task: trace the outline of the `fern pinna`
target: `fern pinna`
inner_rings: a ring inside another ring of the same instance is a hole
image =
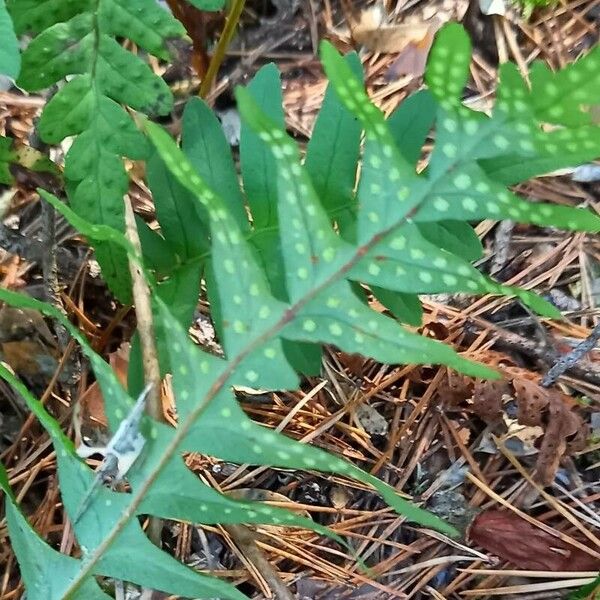
[[[342,58],[329,43],[321,46],[322,61],[331,83],[304,164],[297,147],[285,131],[280,111],[267,115],[263,108],[272,103],[277,71],[267,66],[249,88],[236,90],[244,125],[241,156],[244,198],[229,153],[208,155],[211,147],[222,147],[222,134],[206,105],[191,101],[184,119],[183,151],[157,124],[144,124],[156,151],[148,166],[163,237],[145,231],[144,257],[136,256],[118,230],[85,220],[47,193],[42,194],[92,241],[113,243],[143,265],[152,289],[161,367],[171,374],[178,415],[177,428],[145,419],[146,448],[129,473],[130,494],[102,488],[73,528],[81,551],[75,558],[58,553],[39,538],[19,511],[4,476],[0,483],[6,492],[9,530],[30,598],[107,598],[107,578],[121,579],[176,595],[199,597],[245,598],[235,587],[191,570],[149,543],[136,516],[145,515],[198,523],[281,523],[311,528],[342,544],[346,543],[321,526],[281,509],[227,498],[199,481],[184,465],[183,452],[199,452],[233,462],[340,473],[373,486],[389,505],[410,520],[454,536],[453,528],[401,497],[397,491],[344,460],[261,427],[244,415],[232,392],[234,385],[294,390],[299,384],[299,373],[312,369],[322,343],[391,363],[444,364],[475,377],[495,377],[496,373],[457,354],[449,347],[411,332],[398,321],[419,321],[418,293],[457,292],[513,294],[542,314],[558,318],[559,311],[534,294],[494,282],[469,264],[481,252],[468,221],[503,218],[580,231],[600,231],[600,218],[587,210],[525,201],[505,187],[535,175],[600,156],[600,131],[580,108],[600,96],[599,49],[556,74],[538,65],[531,72],[531,89],[527,88],[513,65],[502,66],[496,106],[490,116],[467,109],[461,101],[470,62],[469,40],[459,25],[449,25],[438,33],[425,76],[429,88],[408,99],[387,121],[365,94],[355,57]],[[75,456],[72,445],[40,403],[2,366],[0,373],[19,390],[52,438],[56,450],[61,492],[67,515],[73,516],[93,479],[93,472]],[[112,432],[134,403],[105,362],[93,352],[82,335],[54,308],[7,291],[0,291],[0,300],[41,310],[64,323],[86,351],[102,389]],[[198,348],[186,335],[202,271],[224,356],[219,358]],[[399,320],[374,312],[366,301],[365,284],[393,305]],[[415,167],[424,139],[435,124],[435,146],[426,170],[418,174]],[[364,134],[358,187],[353,186]],[[173,259],[166,265],[163,252]]]

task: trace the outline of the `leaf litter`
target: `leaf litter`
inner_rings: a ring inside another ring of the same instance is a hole
[[[436,535],[407,527],[371,493],[356,483],[337,477],[244,465],[224,465],[209,456],[189,455],[186,462],[201,478],[224,492],[260,494],[267,502],[304,512],[354,541],[358,553],[372,568],[366,575],[350,556],[340,554],[312,532],[256,526],[260,545],[288,583],[295,582],[299,596],[315,598],[484,597],[489,589],[501,594],[516,587],[511,568],[535,572],[527,582],[538,582],[545,571],[596,571],[600,548],[588,542],[587,552],[571,542],[584,539],[572,526],[567,514],[589,532],[595,530],[587,511],[598,511],[598,439],[588,442],[587,425],[597,413],[600,388],[592,376],[600,355],[594,351],[549,390],[539,384],[557,357],[588,336],[597,319],[598,296],[593,294],[593,267],[600,259],[598,239],[530,227],[512,232],[507,261],[498,276],[504,281],[546,291],[557,290],[580,303],[562,322],[538,322],[510,300],[482,298],[465,306],[459,297],[425,299],[425,325],[433,335],[493,367],[503,367],[504,379],[496,382],[474,381],[441,369],[387,366],[329,350],[322,377],[308,378],[299,393],[244,389],[238,394],[247,413],[258,422],[347,457],[450,518],[452,512],[480,511],[470,525],[468,543],[457,547]],[[534,55],[552,66],[563,65],[593,42],[587,17],[598,3],[589,1],[536,12],[529,23],[499,21],[493,39],[477,50],[470,89],[475,101],[491,94],[497,71],[489,56],[510,57],[525,68]],[[57,503],[56,466],[45,437],[29,421],[2,456],[10,466],[9,476],[41,535],[66,548],[74,543]],[[180,524],[169,543],[179,559],[206,556],[214,574],[228,576],[262,596],[260,579],[237,557],[237,549],[219,527],[203,527],[201,536],[193,525]],[[416,66],[404,80],[393,65],[404,49],[397,45],[388,51],[367,35],[363,57],[370,93],[388,114],[402,101],[420,72]],[[310,106],[317,108],[324,81],[299,74],[299,84],[287,88],[285,102],[291,129],[304,136],[312,128]],[[579,184],[559,175],[519,185],[520,193],[561,203],[595,203],[593,183]],[[522,478],[500,449],[488,455],[478,450],[485,433],[492,442],[518,441],[511,449],[537,484],[552,493],[560,504],[554,507]],[[119,315],[102,297],[89,291],[89,284],[80,288],[88,301],[79,307],[83,317],[102,311],[98,337]],[[5,570],[0,597],[12,598],[20,593],[8,544],[3,543],[1,554]],[[4,254],[0,267],[3,283],[28,280],[28,265]],[[489,261],[493,254],[494,223],[484,222],[477,227]],[[14,204],[21,211],[32,196],[17,189]],[[535,355],[507,336],[513,334],[535,344]],[[401,11],[388,19],[394,33],[402,32]],[[15,117],[17,128],[20,112],[5,94],[1,97]],[[52,395],[47,401],[59,415],[63,400]],[[369,414],[377,425],[368,429],[360,415]],[[31,126],[30,112],[24,111],[24,132]],[[416,35],[406,43],[418,46],[425,38]],[[560,493],[556,483],[566,484],[571,496]],[[148,201],[141,183],[140,208]],[[569,43],[544,42],[561,36]],[[204,342],[207,333],[196,329],[196,336]],[[526,512],[529,522],[508,507]],[[556,579],[545,577],[548,592]],[[320,15],[327,29],[330,15]],[[453,498],[442,507],[439,497]],[[111,336],[120,342],[121,330]]]

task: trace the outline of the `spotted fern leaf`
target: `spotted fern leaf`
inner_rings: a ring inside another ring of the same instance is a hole
[[[121,158],[142,159],[147,157],[148,145],[123,106],[151,115],[165,115],[171,110],[172,98],[168,86],[137,56],[125,49],[115,38],[127,38],[149,53],[161,58],[168,58],[167,40],[183,35],[182,25],[153,0],[8,0],[7,5],[18,33],[29,33],[35,36],[24,51],[18,85],[29,91],[39,91],[68,79],[44,108],[38,127],[41,140],[55,145],[71,135],[76,137],[65,159],[65,175],[70,201],[75,211],[96,223],[124,230],[123,197],[128,188],[128,178]],[[131,299],[126,256],[119,248],[107,243],[98,243],[95,249],[104,277],[118,297],[125,303]]]

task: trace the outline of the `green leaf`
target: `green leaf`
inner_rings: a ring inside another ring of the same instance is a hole
[[[483,257],[483,247],[481,241],[473,229],[469,224],[462,221],[438,221],[436,222],[426,222],[418,223],[418,229],[421,234],[426,240],[435,245],[470,262],[478,260]]]
[[[287,296],[293,302],[321,281],[324,274],[348,257],[349,248],[333,231],[328,217],[318,199],[311,180],[300,164],[298,149],[281,128],[261,111],[247,90],[238,89],[236,95],[239,109],[248,124],[256,130],[263,139],[271,144],[277,175],[277,197],[280,222],[290,224],[285,241],[281,246],[285,269]]]
[[[37,34],[23,53],[19,86],[30,91],[45,89],[66,77],[72,77],[48,103],[42,114],[39,125],[40,136],[46,142],[55,144],[70,136],[77,136],[65,159],[66,186],[72,207],[77,213],[93,223],[106,225],[124,231],[123,196],[128,192],[128,179],[122,161],[123,156],[136,160],[146,158],[148,149],[146,141],[120,103],[152,115],[166,114],[171,110],[172,98],[168,86],[145,63],[122,47],[115,38],[126,37],[148,52],[160,58],[168,58],[167,39],[183,35],[183,26],[153,0],[102,0],[95,2],[84,0],[9,0],[8,6],[19,32],[32,31]],[[122,302],[127,303],[131,300],[131,286],[126,255],[122,249],[108,242],[96,245],[96,254],[107,283]]]
[[[483,170],[495,179],[507,184],[518,183],[536,175],[548,173],[561,168],[573,167],[594,159],[600,155],[600,138],[597,126],[589,125],[589,113],[580,111],[580,105],[575,101],[569,106],[556,105],[559,112],[553,112],[553,103],[557,95],[568,97],[571,92],[581,98],[579,90],[581,86],[572,87],[566,78],[557,76],[555,81],[548,81],[546,85],[552,93],[551,100],[542,111],[539,98],[547,98],[544,84],[538,76],[532,83],[534,87],[530,91],[525,87],[517,69],[512,63],[505,63],[500,70],[500,80],[498,88],[498,101],[494,116],[501,120],[515,123],[514,128],[530,134],[520,142],[536,149],[525,156],[512,152],[507,155],[482,161]],[[592,84],[598,79],[593,75],[589,76],[591,67],[597,68],[600,54],[596,51],[567,67],[577,73],[586,72]],[[572,119],[576,126],[561,128],[546,132],[539,131],[539,123],[547,121],[560,122],[561,115],[568,119]],[[584,60],[585,69],[577,66]],[[598,94],[593,102],[597,102]],[[547,99],[541,102],[547,103]]]
[[[596,50],[558,73],[552,74],[543,66],[533,66],[532,90],[526,87],[515,64],[504,63],[500,69],[500,80],[497,92],[498,99],[491,118],[465,108],[460,102],[463,78],[459,86],[450,83],[450,73],[465,73],[465,57],[468,53],[468,41],[457,24],[442,29],[437,35],[427,68],[427,81],[440,104],[435,150],[431,161],[433,174],[457,160],[466,164],[479,159],[485,172],[499,182],[506,184],[514,183],[561,168],[574,166],[596,158],[600,153],[600,138],[597,127],[589,125],[589,114],[581,110],[583,101],[594,103],[598,96],[598,80],[597,75],[600,53]],[[548,121],[568,125],[557,130],[546,132],[540,125]],[[577,87],[571,80],[579,80],[587,74],[590,82]]]
[[[194,451],[217,456],[232,462],[275,465],[286,468],[308,468],[322,471],[342,473],[375,487],[384,497],[389,504],[409,519],[454,534],[454,530],[432,514],[406,502],[393,489],[349,463],[333,456],[317,448],[301,444],[287,437],[268,430],[252,422],[242,411],[230,390],[223,389],[207,407],[196,426],[192,428],[185,442],[185,447]],[[202,352],[188,340],[184,330],[170,317],[167,308],[163,305],[159,307],[166,328],[174,332],[174,343],[170,345],[171,363],[179,365],[173,374],[173,383],[182,415],[190,414],[194,401],[189,394],[190,389],[197,390],[198,396],[206,386],[206,373],[216,374],[222,372],[225,365],[218,359]],[[235,435],[236,444],[223,443]]]
[[[372,486],[393,508],[408,519],[454,535],[454,530],[374,477],[342,459],[258,425],[243,412],[231,389],[241,385],[286,390],[298,386],[298,369],[287,344],[331,345],[388,363],[443,364],[477,377],[494,377],[498,374],[456,353],[451,347],[408,331],[394,319],[378,313],[366,304],[367,286],[415,321],[419,293],[466,291],[515,295],[543,314],[557,316],[558,312],[532,293],[501,285],[483,276],[469,262],[481,250],[467,221],[504,216],[543,225],[598,231],[598,218],[588,211],[525,202],[486,170],[490,163],[519,157],[533,165],[542,144],[565,148],[579,138],[585,146],[593,126],[564,126],[549,134],[544,131],[519,76],[509,70],[491,118],[463,107],[460,97],[468,74],[468,41],[455,24],[439,34],[429,67],[431,92],[417,97],[394,119],[388,121],[370,101],[359,78],[330,45],[323,44],[323,60],[331,81],[331,101],[355,117],[366,134],[356,203],[348,193],[350,169],[329,189],[342,185],[354,211],[343,225],[325,207],[318,176],[314,180],[280,119],[272,119],[264,109],[273,99],[273,77],[268,74],[253,92],[237,92],[239,110],[263,156],[246,156],[264,167],[254,184],[268,183],[267,195],[252,199],[263,222],[241,220],[230,194],[235,180],[228,155],[216,162],[201,145],[196,166],[159,126],[147,122],[146,129],[172,179],[189,193],[189,210],[199,218],[211,240],[208,250],[177,266],[171,277],[159,286],[151,279],[161,370],[171,373],[178,417],[176,429],[144,417],[141,430],[147,441],[142,456],[128,472],[129,494],[101,488],[74,529],[85,558],[77,567],[65,596],[95,575],[123,578],[177,595],[241,597],[232,587],[196,575],[148,543],[136,517],[147,513],[194,523],[238,522],[295,524],[332,536],[316,524],[269,506],[227,498],[202,484],[184,465],[182,456],[193,451],[233,462],[336,473]],[[111,429],[115,431],[133,402],[110,369],[90,348],[83,336],[54,308],[0,289],[0,300],[40,310],[64,323],[83,346],[103,393]],[[54,439],[65,509],[72,516],[94,475],[73,454],[72,447],[39,402],[25,398]],[[202,268],[224,357],[208,354],[193,344],[186,333],[197,296]],[[92,239],[112,243],[139,261],[121,234],[110,227],[99,227],[48,198]],[[417,174],[414,162],[433,123],[435,146],[427,171]],[[202,104],[190,111],[200,119],[192,124],[207,138],[221,135]],[[142,386],[141,361],[133,355],[130,370],[132,389]],[[1,373],[25,396],[26,392],[9,372]],[[264,260],[280,262],[276,270],[268,271]],[[422,103],[426,116],[410,119]],[[143,574],[148,564],[157,565],[150,575]],[[407,136],[407,149],[398,148]]]
[[[361,122],[365,131],[366,145],[358,191],[358,196],[360,208],[357,226],[357,240],[361,244],[370,239],[381,229],[381,223],[395,223],[403,218],[421,202],[421,183],[413,168],[400,154],[390,133],[383,115],[369,100],[362,84],[354,75],[331,44],[323,42],[321,46],[322,59],[327,74],[338,96],[348,109],[353,111]]]
[[[293,525],[307,527],[340,541],[340,538],[321,526],[284,510],[227,498],[201,483],[185,466],[178,455],[150,488],[138,510],[140,515],[148,511],[164,518],[206,523],[249,522]],[[197,575],[154,547],[143,535],[137,522],[132,521],[104,555],[97,572],[103,575],[151,586],[157,589],[183,595],[207,597],[211,595],[236,599],[245,597],[226,584],[213,579]],[[80,460],[74,456],[72,444],[65,438],[56,422],[14,376],[0,365],[0,375],[15,387],[51,435],[57,452],[63,500],[68,513],[72,516],[77,513],[82,499],[92,485],[93,475],[90,469],[81,470]],[[130,495],[117,493],[100,487],[89,508],[75,524],[77,538],[89,554],[102,543],[126,507]],[[148,422],[146,426],[149,436],[143,459],[131,472],[130,483],[134,490],[149,478],[173,436],[174,430],[163,425]],[[171,345],[186,344],[194,351],[199,351],[188,338],[186,332],[168,312],[169,322],[168,329],[176,336]],[[4,299],[26,306],[42,307],[48,314],[54,314],[56,309],[8,292]],[[121,389],[113,374],[112,379],[104,380],[103,390],[107,398],[121,393]],[[131,565],[127,548],[136,547],[136,560],[140,566]],[[147,569],[143,562],[153,565],[151,577],[144,573]],[[184,373],[183,363],[177,361],[178,368],[174,374]],[[94,356],[86,343],[83,350]],[[95,357],[93,363],[97,368],[99,359]],[[206,378],[198,373],[200,379]]]
[[[250,239],[256,255],[260,261],[274,295],[281,300],[286,300],[286,291],[283,265],[281,255],[280,239],[276,232],[279,226],[279,220],[277,204],[277,172],[275,163],[267,144],[246,123],[242,121],[240,145],[240,161],[245,197],[252,215],[253,234]],[[279,73],[274,64],[267,64],[259,70],[248,87],[248,91],[260,107],[276,121],[280,126],[284,126],[283,105]]]
[[[200,281],[204,264],[199,261],[183,264],[171,269],[169,278],[159,283],[156,287],[156,293],[161,300],[166,303],[177,320],[182,326],[187,327],[191,325],[198,301]],[[139,337],[137,331],[132,339],[129,357],[128,380],[128,388],[133,395],[138,395],[145,387],[142,355]],[[161,376],[165,376],[172,371],[169,361],[168,346],[171,342],[171,332],[163,330],[160,323],[154,323],[157,350],[160,358]]]
[[[411,164],[416,164],[421,155],[423,145],[435,121],[438,104],[429,90],[420,90],[403,101],[400,105],[392,114],[387,121],[390,132],[402,156]],[[481,243],[471,226],[460,221],[440,221],[434,222],[419,223],[419,229],[424,237],[432,243],[469,261],[477,260],[482,257],[483,250]]]
[[[166,167],[158,154],[154,152],[147,163],[147,170],[148,184],[152,193],[158,221],[165,239],[172,251],[176,253],[182,260],[195,258],[206,252],[209,246],[207,216],[199,210],[198,203],[190,192],[176,180]]]
[[[137,262],[142,265],[140,258],[131,244],[118,230],[106,225],[90,223],[87,219],[81,217],[72,210],[55,196],[43,189],[37,189],[38,192],[43,199],[50,204],[74,227],[92,240],[100,242],[110,242],[116,246],[122,248],[124,252],[133,258]]]
[[[583,586],[569,595],[569,600],[597,600],[598,596],[597,595],[598,591],[600,591],[600,576],[593,581]]]
[[[387,120],[389,131],[399,151],[409,164],[415,165],[421,156],[423,145],[434,123],[437,109],[437,103],[429,90],[420,90],[403,101]]]
[[[182,132],[182,149],[198,174],[202,177],[210,188],[221,196],[242,231],[249,230],[249,225],[245,210],[243,198],[234,165],[230,147],[225,137],[222,126],[212,111],[201,99],[193,98],[186,105],[183,116]]]
[[[203,11],[217,11],[222,9],[225,5],[225,0],[189,0],[190,4]]]
[[[281,129],[274,129],[267,117],[259,111],[248,94],[238,93],[238,106],[251,125],[270,143],[281,177],[288,189],[281,189],[280,204],[285,201],[289,206],[279,206],[284,221],[303,235],[311,235],[312,249],[325,259],[317,267],[301,252],[284,256],[284,262],[293,270],[288,280],[290,297],[298,299],[291,309],[277,303],[271,296],[249,248],[241,236],[235,223],[225,210],[222,201],[207,187],[166,134],[155,125],[148,124],[148,132],[165,162],[180,182],[195,192],[209,213],[214,243],[212,261],[215,266],[214,274],[223,310],[231,310],[231,317],[224,316],[223,321],[230,324],[224,334],[226,355],[236,369],[227,385],[254,385],[260,380],[267,387],[285,389],[294,384],[276,337],[278,329],[284,338],[312,342],[332,341],[353,352],[358,350],[385,361],[441,361],[479,376],[496,376],[493,371],[460,358],[448,347],[404,331],[393,321],[370,310],[353,295],[349,287],[345,287],[342,300],[352,303],[347,340],[338,337],[337,320],[323,320],[324,327],[318,327],[313,321],[321,310],[346,316],[344,308],[337,312],[324,294],[343,283],[322,281],[322,297],[314,286],[329,271],[329,275],[340,274],[339,260],[343,252],[330,256],[320,244],[340,244],[330,228],[328,217],[310,192],[311,182],[300,166],[297,151]],[[214,357],[206,355],[196,361],[194,369],[184,365],[183,356],[171,357],[171,364],[180,365],[183,377],[196,373],[215,376],[226,385],[222,369]],[[212,453],[205,445],[216,435],[218,444],[223,439],[215,420],[202,437],[203,453]],[[303,233],[294,223],[295,218],[304,216],[304,211],[312,218],[309,231]],[[235,306],[235,293],[250,300],[243,313]],[[235,404],[222,406],[220,415],[226,420],[234,415]],[[247,455],[247,448],[237,444],[229,450],[242,460],[241,455]],[[388,489],[369,479],[390,503]],[[355,338],[355,327],[360,332],[367,328],[370,332],[363,338]],[[302,194],[303,203],[295,203],[291,193]],[[220,403],[227,402],[231,394],[223,396],[216,390]],[[182,354],[184,346],[178,343],[171,349]],[[371,320],[382,327],[379,331],[371,331]],[[197,405],[189,414],[199,413],[202,405]],[[279,460],[287,460],[287,451],[282,447],[283,457]],[[196,388],[195,394],[202,395],[201,389]],[[187,399],[182,385],[183,401]],[[242,417],[238,413],[232,423]],[[199,440],[197,433],[191,439]],[[209,383],[205,376],[200,380]]]
[[[587,210],[553,204],[528,202],[507,190],[504,186],[487,177],[483,170],[475,163],[456,166],[451,176],[442,178],[432,186],[432,193],[417,212],[414,220],[422,222],[437,221],[441,213],[458,220],[475,220],[487,218],[507,219],[544,226],[560,227],[564,229],[595,232],[600,231],[600,217]]]
[[[177,263],[178,259],[167,242],[158,232],[154,230],[140,217],[136,214],[136,224],[142,249],[142,254],[144,262],[152,270],[156,272],[160,275],[169,274]]]
[[[244,123],[242,123],[240,146],[240,160],[245,194],[252,216],[254,228],[259,230],[269,227],[278,225],[277,204],[277,179],[275,162],[267,145],[264,140]],[[284,115],[283,111],[281,87],[278,70],[272,63],[261,68],[257,73],[247,89],[259,106],[280,126],[284,127]]]
[[[35,532],[19,509],[15,498],[10,487],[4,466],[0,465],[0,488],[4,492],[6,517],[11,543],[11,547],[15,554],[19,563],[21,577],[27,590],[27,597],[31,600],[42,600],[62,598],[64,593],[68,588],[72,577],[76,574],[81,565],[81,561],[62,554],[52,548]],[[111,597],[104,593],[93,579],[88,579],[73,598],[75,600],[107,600]],[[0,376],[8,372],[0,363]]]
[[[361,127],[354,115],[339,101],[333,89],[328,87],[306,151],[305,167],[312,181],[315,190],[328,214],[334,215],[352,207],[360,145]],[[345,57],[345,61],[358,78],[362,78],[362,66],[359,58],[354,52]]]
[[[89,507],[80,519],[74,519],[85,496],[93,484],[94,475],[90,468],[83,467],[80,459],[75,455],[72,443],[62,433],[58,425],[41,404],[7,369],[0,365],[0,376],[10,383],[21,395],[52,437],[57,457],[61,494],[66,511],[74,523],[75,533],[87,559],[103,543],[127,506],[130,495],[117,493],[100,486]],[[133,519],[106,550],[101,560],[94,569],[95,574],[131,582],[169,593],[192,597],[210,597],[216,595],[234,600],[243,600],[247,598],[230,585],[217,579],[198,574],[152,544],[146,537],[138,521]],[[54,578],[32,581],[32,593],[43,585],[44,598],[57,599],[65,597],[73,592],[73,581],[81,575],[86,561],[77,561],[55,552],[52,563],[57,567],[67,563],[67,574],[60,589],[52,589]],[[82,597],[85,590],[94,590],[95,581],[91,577],[83,579],[75,597]],[[136,559],[131,561],[131,548],[136,548]],[[30,535],[28,546],[32,549],[33,540]],[[19,562],[26,567],[29,558]],[[91,597],[106,598],[97,594]]]
[[[264,274],[260,269],[248,244],[243,237],[238,225],[228,212],[222,199],[207,187],[183,154],[162,129],[151,123],[146,123],[147,130],[163,159],[181,184],[193,191],[198,202],[203,206],[209,215],[212,239],[212,250],[211,261],[214,266],[213,272],[217,283],[217,290],[222,322],[224,322],[222,343],[226,354],[234,353],[250,339],[255,331],[259,331],[270,324],[283,307],[277,300],[270,295],[269,287]],[[292,381],[297,381],[294,374]]]
[[[498,374],[485,366],[471,362],[455,354],[450,347],[405,330],[394,320],[369,309],[352,294],[347,283],[340,282],[325,291],[310,302],[299,312],[298,319],[289,324],[282,334],[291,339],[311,342],[318,341],[332,344],[349,353],[367,354],[378,361],[390,364],[446,364],[458,370],[476,377],[497,378]]]
[[[585,56],[561,69],[557,72],[552,72],[542,61],[536,61],[530,70],[531,86],[529,97],[535,116],[538,120],[573,127],[592,124],[592,120],[588,109],[590,105],[598,104],[600,97],[600,47],[595,47]]]
[[[13,177],[8,166],[16,160],[16,153],[13,149],[13,140],[4,136],[0,136],[0,184],[10,185],[13,181]]]
[[[201,101],[191,101],[186,108],[183,125],[183,149],[196,169],[204,178],[209,186],[226,200],[243,232],[248,229],[248,222],[242,209],[243,203],[239,190],[239,184],[233,168],[229,148],[225,141],[221,127]],[[284,299],[286,294],[278,226],[276,197],[269,199],[274,211],[268,219],[271,224],[262,227],[254,221],[254,229],[249,238],[275,296]],[[266,187],[262,188],[267,195],[275,188],[269,184],[269,171],[272,167],[272,159],[268,150],[263,154],[255,151],[254,147],[264,149],[264,143],[251,131],[242,139],[249,140],[242,150],[242,156],[248,156],[246,174],[250,169],[250,195],[253,189],[260,189],[260,184],[252,188],[254,166],[258,173],[265,172]],[[284,343],[285,353],[298,371],[307,374],[316,374],[320,371],[321,355],[320,348]],[[279,96],[279,82],[276,69],[270,68],[260,72],[251,89],[257,88],[257,97],[262,99],[267,110],[273,110],[273,99]],[[209,272],[207,287],[211,304],[213,320],[218,331],[222,333],[218,294],[213,293],[212,279]],[[355,163],[350,165],[352,182],[356,167]],[[335,112],[335,107],[330,102],[330,109],[324,109]],[[254,193],[258,198],[262,192],[258,191]],[[358,135],[356,135],[356,145],[358,150]],[[222,148],[216,153],[214,147]],[[331,119],[325,114],[326,122]],[[262,87],[266,88],[265,93],[261,91]],[[336,188],[330,185],[332,191]]]
[[[460,105],[461,96],[468,80],[471,57],[471,43],[469,37],[462,26],[457,23],[450,23],[439,30],[436,35],[435,41],[431,49],[425,75],[425,80],[431,91],[441,105],[445,107],[456,107]]]
[[[0,46],[0,74],[5,75],[16,80],[20,70],[21,61],[18,42],[14,30],[11,18],[6,8],[5,1],[0,0],[0,39],[2,43]]]
[[[423,309],[418,295],[414,294],[403,293],[376,286],[370,286],[374,295],[400,322],[419,327],[422,323]]]

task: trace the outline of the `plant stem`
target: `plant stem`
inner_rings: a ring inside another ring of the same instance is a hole
[[[133,284],[132,289],[138,330],[142,352],[142,358],[145,382],[152,385],[147,398],[146,409],[149,416],[157,421],[164,421],[160,395],[160,370],[156,346],[152,313],[150,291],[140,267],[130,259],[129,266]],[[141,245],[130,198],[125,196],[125,211],[126,235],[134,248],[137,255],[141,256]],[[153,517],[149,519],[148,536],[153,543],[160,547],[162,524],[160,519]]]
[[[206,74],[201,83],[199,94],[204,99],[209,92],[223,60],[238,23],[245,4],[245,0],[234,0],[227,17],[226,22],[207,70]]]

